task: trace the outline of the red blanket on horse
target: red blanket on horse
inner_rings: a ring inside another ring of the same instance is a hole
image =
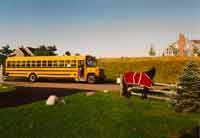
[[[124,80],[126,84],[135,84],[146,87],[152,87],[153,82],[146,73],[142,72],[128,72],[124,74]]]

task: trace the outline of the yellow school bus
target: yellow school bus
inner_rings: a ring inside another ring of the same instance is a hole
[[[87,55],[88,56],[41,56],[19,57],[9,57],[6,59],[5,70],[5,75],[9,77],[24,77],[28,78],[29,81],[33,82],[37,81],[38,78],[71,78],[76,80],[77,81],[85,81],[89,83],[94,83],[98,80],[102,78],[103,78],[103,70],[98,67],[97,66],[97,61],[95,57]]]

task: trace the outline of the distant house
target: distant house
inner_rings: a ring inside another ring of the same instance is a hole
[[[198,53],[194,53],[194,49],[199,49],[200,51],[200,40],[190,40],[186,39],[184,35],[183,34],[179,34],[179,40],[178,40],[170,45],[165,49],[164,54],[166,56],[196,56],[197,54]]]
[[[167,49],[166,47],[165,54],[167,56],[177,56],[178,54],[178,46],[176,45],[178,45],[176,41],[175,43],[171,44]]]
[[[22,56],[20,57],[27,56],[34,56],[33,51],[36,49],[29,47],[19,47],[21,48],[17,48],[10,54],[7,56]]]

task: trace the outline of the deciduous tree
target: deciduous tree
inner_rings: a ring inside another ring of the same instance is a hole
[[[9,45],[5,45],[7,46],[2,46],[2,48],[0,50],[0,54],[5,55],[3,56],[8,56],[9,54],[13,52],[13,50],[11,50]]]
[[[39,56],[53,56],[58,54],[54,53],[58,50],[57,49],[55,45],[51,46],[48,46],[42,45],[37,48],[35,48],[34,52],[33,50],[34,55]]]
[[[70,56],[71,55],[70,51],[67,51],[66,50],[65,55]]]

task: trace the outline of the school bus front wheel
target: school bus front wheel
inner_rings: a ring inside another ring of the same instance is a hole
[[[94,84],[96,81],[96,76],[93,74],[89,74],[87,77],[87,82],[91,84]]]

